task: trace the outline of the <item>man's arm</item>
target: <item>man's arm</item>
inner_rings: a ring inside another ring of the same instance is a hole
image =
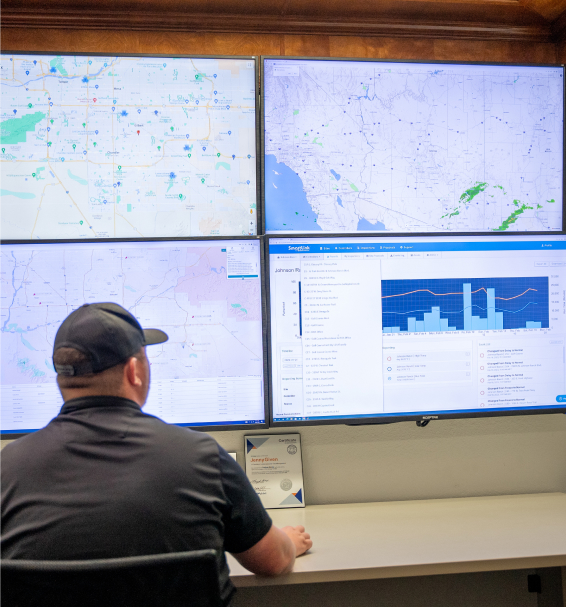
[[[267,534],[251,548],[243,552],[233,554],[240,564],[253,573],[268,576],[275,576],[287,573],[292,570],[296,556],[300,556],[313,546],[309,535],[303,526],[278,528],[273,524]]]

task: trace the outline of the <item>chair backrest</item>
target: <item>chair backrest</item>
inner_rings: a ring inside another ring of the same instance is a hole
[[[219,553],[213,549],[187,552],[106,559],[70,561],[1,560],[1,591],[2,607],[212,607],[222,606],[219,583]]]

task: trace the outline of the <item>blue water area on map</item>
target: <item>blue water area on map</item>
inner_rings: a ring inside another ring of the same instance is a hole
[[[29,350],[36,351],[36,349],[21,335],[20,334],[21,341],[25,347],[29,349]]]
[[[332,168],[330,171],[333,176],[334,176],[336,180],[340,180],[341,177],[339,173],[338,175]]]
[[[15,192],[7,190],[1,189],[0,190],[0,196],[14,196],[21,199],[32,199],[36,197],[36,195],[32,193],[20,192]]]
[[[382,231],[386,229],[384,224],[378,221],[374,224],[370,223],[369,221],[364,218],[360,218],[357,225],[357,231]]]
[[[78,176],[74,175],[71,171],[72,170],[68,170],[68,176],[75,181],[81,185],[88,185],[88,181]]]
[[[337,201],[340,207],[344,208],[342,202],[341,198],[338,195],[337,197]]]
[[[265,155],[265,223],[267,231],[289,231],[293,230],[310,231],[322,230],[317,222],[318,216],[312,209],[307,200],[302,181],[297,173],[283,163],[278,163],[274,155]]]

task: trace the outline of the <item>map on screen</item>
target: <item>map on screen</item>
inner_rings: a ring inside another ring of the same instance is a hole
[[[260,244],[255,240],[145,242],[2,245],[1,368],[2,400],[2,430],[22,431],[41,427],[57,414],[62,402],[56,386],[51,357],[55,334],[64,317],[82,304],[104,301],[116,302],[131,311],[143,327],[163,329],[169,336],[167,343],[147,348],[152,377],[149,400],[144,410],[173,423],[200,425],[247,423],[264,419],[262,329],[260,271]]]
[[[2,238],[20,239],[238,235],[256,234],[256,168],[255,59],[110,56],[1,55],[1,168]]]
[[[564,69],[560,67],[402,63],[270,58],[264,60],[265,194],[265,225],[267,233],[295,231],[358,232],[379,231],[402,232],[462,232],[553,231],[562,230],[563,137]]]

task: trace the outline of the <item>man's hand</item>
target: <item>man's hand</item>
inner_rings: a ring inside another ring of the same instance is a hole
[[[289,526],[284,527],[281,529],[292,541],[295,547],[297,557],[303,554],[312,547],[313,543],[310,538],[310,534],[306,532],[304,527],[299,525],[295,527]]]
[[[285,574],[291,571],[296,557],[303,554],[312,547],[313,543],[310,539],[310,536],[302,525],[294,527],[289,526],[279,529],[273,525],[268,533],[256,544],[246,551],[239,553],[233,553],[234,557],[246,568],[256,574],[270,576]]]

